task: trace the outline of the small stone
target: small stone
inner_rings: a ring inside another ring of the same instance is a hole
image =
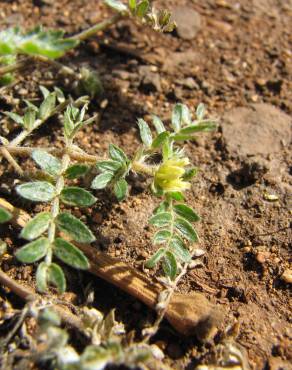
[[[141,66],[139,69],[139,74],[141,79],[140,86],[147,92],[159,92],[162,90],[160,77],[158,74],[151,71],[151,66]]]
[[[290,269],[286,269],[288,270],[285,270],[281,276],[281,279],[285,282],[291,284],[292,282],[292,270]]]
[[[260,264],[264,264],[269,258],[270,256],[270,252],[266,251],[261,251],[256,254],[256,259]]]
[[[194,39],[198,32],[201,28],[202,24],[201,17],[199,13],[187,6],[179,6],[174,8],[172,14],[173,18],[177,25],[176,31],[179,37],[186,40],[190,40]]]

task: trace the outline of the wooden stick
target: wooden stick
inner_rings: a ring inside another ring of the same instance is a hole
[[[78,246],[86,255],[90,262],[90,272],[123,290],[144,303],[150,308],[155,309],[158,299],[159,293],[164,289],[162,285],[154,282],[146,276],[127,264],[104,253],[98,251],[90,245],[78,244]],[[222,319],[222,315],[218,309],[208,301],[202,293],[191,293],[187,294],[175,293],[172,298],[166,313],[166,317],[170,324],[180,333],[186,335],[195,335],[202,341],[207,341],[214,336]],[[14,215],[12,222],[16,225],[23,227],[30,217],[25,211],[16,208],[0,197],[0,206],[4,207]]]

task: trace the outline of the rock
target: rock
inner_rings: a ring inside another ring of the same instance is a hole
[[[191,77],[187,77],[187,78],[180,80],[176,81],[176,83],[191,90],[195,89],[198,90],[199,88],[199,86],[195,80]]]
[[[292,282],[292,270],[290,269],[286,269],[288,270],[285,270],[281,276],[281,279],[285,282],[291,284]]]
[[[200,62],[200,54],[193,50],[190,49],[183,52],[177,52],[169,53],[165,58],[163,65],[163,71],[166,71],[170,73],[176,72],[177,68],[181,66],[185,68],[186,66],[190,65],[194,65]]]
[[[141,79],[140,82],[140,86],[147,92],[159,92],[162,90],[160,77],[157,73],[153,72],[151,66],[141,66],[139,69],[139,74]]]
[[[225,114],[222,120],[222,128],[223,138],[227,151],[240,157],[259,155],[266,155],[280,152],[283,147],[290,143],[292,131],[292,120],[290,116],[273,106],[268,104],[261,103],[259,104],[253,104],[248,107],[235,108]]]
[[[202,24],[201,17],[199,13],[187,6],[179,6],[174,8],[172,12],[173,18],[177,25],[176,31],[179,37],[183,39],[188,40],[194,39],[198,32],[201,28]]]

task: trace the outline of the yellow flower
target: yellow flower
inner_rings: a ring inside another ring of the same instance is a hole
[[[190,183],[183,180],[183,176],[185,172],[185,168],[189,163],[189,158],[170,158],[163,162],[159,167],[155,174],[154,179],[154,186],[161,189],[165,192],[172,192],[183,191],[190,188]]]

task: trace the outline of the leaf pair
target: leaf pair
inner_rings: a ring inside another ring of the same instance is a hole
[[[128,185],[124,177],[125,177],[128,171],[129,165],[129,160],[123,150],[116,146],[110,143],[109,150],[109,155],[111,159],[98,162],[96,165],[97,168],[101,173],[95,177],[91,184],[91,188],[98,190],[103,189],[110,184],[113,186],[114,193],[117,199],[121,202],[127,195],[128,189]]]

